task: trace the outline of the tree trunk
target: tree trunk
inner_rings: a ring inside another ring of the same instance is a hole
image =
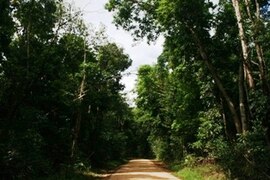
[[[231,139],[232,135],[231,137],[231,133],[229,133],[228,128],[228,121],[226,115],[225,111],[226,112],[225,108],[226,106],[222,97],[221,96],[220,101],[222,108],[221,107],[222,111],[222,113],[221,111],[224,127],[224,132],[227,138],[227,139]]]
[[[215,82],[217,86],[224,98],[227,104],[232,115],[237,133],[241,134],[242,132],[241,122],[240,121],[237,113],[236,108],[233,102],[229,96],[216,72],[213,66],[209,61],[207,57],[207,56],[203,55],[206,53],[201,52],[203,59],[207,66],[209,70],[212,75]]]
[[[73,138],[71,148],[71,154],[70,156],[72,160],[74,159],[75,151],[77,145],[77,141],[79,136],[81,121],[81,107],[79,106],[78,108],[76,122],[75,127],[73,133]]]
[[[243,19],[242,18],[238,0],[232,0],[233,5],[235,12],[239,33],[241,43],[243,59],[244,59],[243,67],[246,81],[247,81],[247,83],[250,88],[254,88],[255,85],[254,82],[253,76],[250,68],[250,64],[248,52],[248,45],[246,41],[246,38],[244,33],[243,22],[242,24]]]
[[[73,137],[71,147],[71,153],[70,157],[72,161],[73,159],[75,154],[75,150],[76,148],[79,135],[80,131],[81,124],[82,118],[81,106],[85,91],[84,93],[85,85],[86,75],[86,71],[84,65],[83,68],[83,72],[82,70],[83,76],[79,89],[79,92],[77,97],[78,103],[77,117],[75,123],[75,125],[73,133]],[[83,64],[87,63],[86,62],[86,41],[85,39],[84,46],[84,57]]]
[[[268,95],[270,92],[269,82],[267,80],[267,75],[265,62],[264,55],[262,47],[258,42],[258,38],[254,32],[253,34],[253,42],[254,42],[259,66],[260,78],[260,79],[262,83],[262,89],[264,93]],[[245,0],[245,4],[248,14],[248,16],[252,24],[253,29],[255,29],[257,25],[256,22],[260,22],[260,9],[259,4],[257,0],[255,0],[255,5],[256,9],[255,16],[252,16],[252,14],[250,8],[250,0]]]
[[[264,94],[270,99],[270,85],[268,80],[267,79],[267,70],[264,56],[263,49],[259,42],[258,37],[260,35],[255,32],[251,33],[253,34],[252,39],[255,45],[255,47],[258,63],[259,71],[259,75],[262,87],[261,87]],[[255,5],[255,12],[252,13],[250,9],[252,9],[250,7],[251,3],[250,0],[245,0],[245,4],[248,14],[248,16],[252,24],[253,30],[257,29],[258,24],[256,23],[261,23],[260,11],[260,7],[258,1],[259,0],[256,0],[254,1]],[[266,135],[266,139],[269,147],[270,145],[270,128],[269,115],[268,115],[270,112],[268,108],[268,112],[264,120],[263,119],[263,124],[267,131]]]
[[[239,91],[239,102],[240,114],[242,126],[242,131],[244,135],[245,135],[248,129],[248,125],[247,122],[248,122],[246,106],[245,100],[245,96],[246,92],[245,94],[244,81],[244,76],[243,65],[244,64],[240,63],[239,68],[239,79],[238,83]]]
[[[258,38],[258,34],[255,32],[253,32],[252,35],[252,40],[255,45],[255,48],[259,66],[260,78],[262,85],[262,89],[264,93],[268,95],[270,89],[269,84],[267,80],[266,66],[265,63],[264,55],[262,47],[259,43]],[[260,15],[260,7],[258,1],[259,0],[256,0],[254,1],[255,5],[255,12],[252,13],[251,10],[250,6],[251,4],[250,0],[245,0],[245,5],[247,13],[251,23],[253,29],[252,30],[254,31],[258,25],[259,24],[256,24],[261,22]]]
[[[259,62],[259,66],[260,78],[262,85],[262,89],[264,93],[268,96],[269,96],[270,90],[269,84],[267,80],[266,70],[265,61],[263,55],[263,51],[261,46],[257,43],[255,43],[256,50],[257,56]]]
[[[197,35],[192,28],[185,24],[186,26],[190,31],[194,39],[194,40],[198,47],[198,50],[202,59],[205,63],[211,74],[218,88],[225,100],[227,104],[233,119],[237,133],[241,134],[242,133],[242,129],[241,122],[238,116],[236,108],[233,102],[228,94],[221,81],[213,66],[208,57],[203,45]]]

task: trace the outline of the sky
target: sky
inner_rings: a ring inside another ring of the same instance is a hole
[[[105,3],[109,0],[65,0],[81,10],[84,15],[83,17],[86,24],[93,26],[97,28],[102,24],[106,27],[106,33],[111,41],[114,42],[122,48],[123,48],[125,53],[129,55],[133,62],[131,67],[123,73],[124,75],[122,79],[122,83],[126,86],[125,87],[124,93],[127,93],[127,99],[128,97],[130,102],[136,95],[131,91],[134,89],[137,77],[136,74],[139,67],[144,64],[152,64],[156,63],[157,58],[162,52],[163,37],[161,37],[155,42],[149,45],[146,41],[134,42],[132,37],[130,33],[125,31],[121,29],[117,29],[113,23],[112,24],[113,18],[113,14],[104,9]]]
[[[132,102],[132,99],[137,96],[131,91],[135,88],[136,80],[137,76],[136,75],[138,69],[141,65],[148,64],[155,64],[159,55],[162,53],[162,46],[164,41],[164,37],[160,37],[156,42],[149,45],[146,41],[143,41],[135,43],[130,33],[125,31],[121,29],[117,29],[113,23],[113,14],[104,9],[105,3],[109,0],[65,0],[78,8],[83,12],[84,16],[84,20],[87,25],[93,26],[97,28],[102,24],[106,27],[106,33],[110,40],[114,42],[122,48],[123,48],[125,53],[129,55],[133,62],[131,67],[127,71],[123,73],[124,75],[122,79],[122,83],[126,86],[125,87],[124,93],[127,93],[128,102]],[[219,0],[211,0],[216,4]]]

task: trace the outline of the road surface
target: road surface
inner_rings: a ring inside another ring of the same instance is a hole
[[[122,166],[114,173],[107,179],[112,180],[179,180],[179,179],[172,175],[169,171],[162,167],[162,165],[160,162],[153,160],[141,159],[138,159],[134,160],[130,160],[127,164]]]

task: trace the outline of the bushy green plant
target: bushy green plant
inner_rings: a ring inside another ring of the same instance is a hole
[[[191,145],[196,149],[198,149],[200,153],[199,155],[209,156],[213,156],[212,151],[213,153],[214,147],[213,142],[214,144],[216,140],[221,134],[223,129],[222,127],[220,114],[218,108],[213,108],[211,109],[210,109],[206,112],[201,112],[200,115],[200,126],[198,129],[197,137],[197,141]]]
[[[177,175],[186,180],[203,180],[203,178],[199,172],[192,170],[194,169],[189,168],[185,168],[183,169],[177,173]]]
[[[27,129],[26,131],[19,134],[11,134],[10,142],[3,148],[3,155],[1,171],[2,171],[1,175],[4,179],[7,178],[24,178],[29,176],[48,175],[51,171],[51,165],[48,159],[45,157],[43,149],[44,145],[44,142],[42,138],[39,133],[32,129]]]
[[[191,154],[190,154],[186,156],[185,155],[184,161],[184,165],[188,167],[193,167],[197,164],[196,163],[197,160],[195,156]]]
[[[227,170],[228,175],[230,178],[247,179],[269,179],[270,171],[269,173],[270,165],[270,151],[265,141],[265,132],[260,124],[260,126],[254,126],[253,129],[246,134],[238,137],[235,142],[230,142],[223,140],[225,139],[220,139],[216,141],[215,151],[215,155],[218,157],[218,161],[225,170]]]
[[[164,161],[168,160],[169,157],[168,152],[169,146],[163,139],[159,138],[157,139],[151,140],[151,146],[152,150],[155,155],[157,159],[162,160],[166,160]]]

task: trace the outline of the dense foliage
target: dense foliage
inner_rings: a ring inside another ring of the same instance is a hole
[[[155,66],[143,66],[139,69],[137,87],[138,96],[137,101],[136,118],[138,122],[148,135],[148,141],[154,153],[158,158],[169,161],[178,161],[190,154],[209,158],[220,164],[228,174],[228,178],[249,179],[269,179],[270,175],[270,116],[269,104],[270,100],[269,51],[269,1],[233,0],[220,0],[218,4],[204,0],[148,0],[142,1],[120,0],[110,0],[106,6],[108,10],[114,12],[115,24],[129,31],[134,35],[135,39],[146,38],[151,42],[161,35],[165,37],[164,49]]]
[[[16,1],[0,0],[0,17],[1,21],[0,28],[0,86],[0,179],[26,178],[32,176],[37,177],[50,175],[66,168],[76,168],[99,167],[112,160],[118,160],[131,154],[128,138],[132,135],[131,125],[132,121],[131,111],[126,102],[124,96],[120,93],[124,86],[120,83],[121,73],[131,65],[131,59],[116,44],[108,41],[102,30],[97,32],[86,27],[81,19],[81,13],[75,11],[73,7],[65,6],[62,1],[33,0],[22,0]]]
[[[135,39],[147,38],[150,43],[162,34],[165,38],[164,48],[155,65],[144,65],[138,70],[136,108],[129,107],[122,92],[124,87],[120,81],[123,73],[131,64],[131,60],[121,47],[107,40],[104,30],[97,31],[86,27],[82,20],[81,13],[76,11],[70,6],[65,6],[62,0],[51,1],[43,0],[18,0],[14,1],[2,0],[0,4],[0,126],[0,179],[14,179],[47,176],[64,170],[85,169],[89,167],[102,167],[108,162],[132,156],[155,157],[168,162],[184,161],[191,163],[195,162],[194,157],[199,157],[219,164],[227,174],[229,179],[270,179],[270,65],[269,0],[220,0],[218,4],[205,0],[109,0],[106,7],[109,11],[113,11],[115,24],[131,32]]]

